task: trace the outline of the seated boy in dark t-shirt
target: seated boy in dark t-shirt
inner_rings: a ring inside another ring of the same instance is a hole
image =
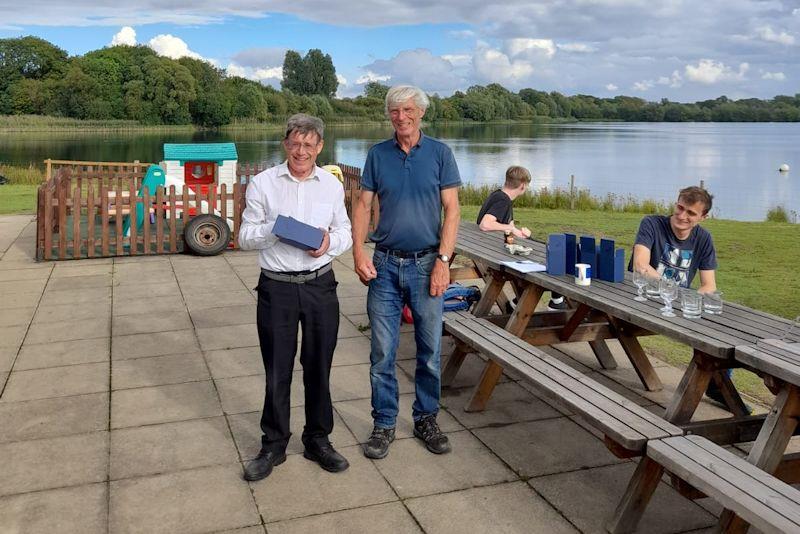
[[[526,227],[515,227],[513,219],[513,201],[525,192],[531,180],[531,175],[526,168],[519,166],[512,166],[507,169],[503,187],[491,193],[484,202],[478,214],[477,222],[482,231],[501,231],[512,234],[519,238],[529,238],[532,232]],[[563,296],[552,293],[548,307],[552,309],[565,309],[566,305]]]

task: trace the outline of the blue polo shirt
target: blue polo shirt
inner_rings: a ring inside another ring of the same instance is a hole
[[[372,146],[368,153],[361,181],[362,188],[376,193],[379,200],[380,213],[378,226],[370,237],[371,241],[393,250],[416,251],[439,246],[442,215],[441,190],[459,186],[461,182],[457,165],[451,149],[439,140],[421,134],[418,142],[407,155],[400,147],[395,137]]]

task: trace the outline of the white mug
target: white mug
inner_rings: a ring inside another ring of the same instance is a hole
[[[575,284],[583,286],[589,286],[591,283],[592,272],[591,269],[591,265],[586,263],[576,263],[575,266]]]

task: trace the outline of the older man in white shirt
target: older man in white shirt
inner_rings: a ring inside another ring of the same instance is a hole
[[[349,462],[333,448],[328,438],[334,426],[329,386],[330,369],[337,339],[339,320],[339,306],[332,264],[333,258],[348,250],[352,246],[351,227],[345,208],[343,186],[334,176],[316,165],[316,159],[323,147],[324,125],[320,119],[299,113],[288,119],[283,145],[287,156],[287,161],[256,175],[248,186],[239,243],[242,249],[260,249],[259,260],[261,271],[258,287],[257,324],[262,356],[266,374],[266,394],[261,421],[262,445],[259,455],[245,466],[244,478],[251,481],[266,478],[275,466],[286,460],[285,450],[289,440],[290,390],[297,343],[298,325],[302,325],[302,340],[300,352],[305,393],[305,425],[302,436],[305,457],[316,462],[326,471],[337,472],[347,469]],[[324,236],[320,249],[307,251],[279,241],[272,231],[278,215],[288,216],[323,230]]]

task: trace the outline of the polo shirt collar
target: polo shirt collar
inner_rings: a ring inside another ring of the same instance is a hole
[[[426,137],[423,131],[421,129],[420,132],[420,137],[418,141],[412,148],[422,147],[424,140]],[[392,139],[396,147],[402,150],[402,149],[398,140],[395,132],[393,135]]]
[[[290,179],[295,180],[299,182],[300,180],[293,176],[290,171],[288,165],[288,161],[285,161],[279,165],[278,170],[278,176],[285,176]],[[310,179],[314,179],[320,182],[319,173],[320,167],[315,164],[312,175],[302,181],[307,181]]]

